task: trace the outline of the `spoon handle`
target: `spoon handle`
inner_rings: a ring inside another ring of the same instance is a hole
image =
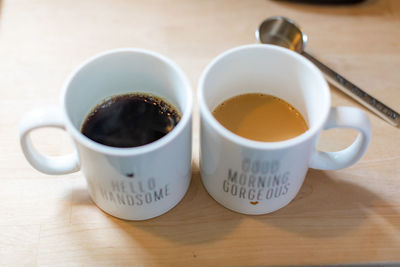
[[[389,107],[372,96],[367,93],[327,66],[322,63],[311,55],[303,51],[302,54],[304,56],[312,62],[324,73],[326,78],[329,82],[348,95],[357,101],[388,122],[394,126],[400,127],[400,114]]]

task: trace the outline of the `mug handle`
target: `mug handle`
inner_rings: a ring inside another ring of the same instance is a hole
[[[22,150],[26,158],[31,165],[39,171],[47,174],[51,174],[55,175],[60,174],[66,174],[78,171],[80,168],[77,152],[76,151],[67,155],[57,156],[47,156],[37,151],[32,144],[29,134],[33,130],[45,127],[50,127],[59,128],[65,130],[63,119],[63,115],[60,109],[56,108],[44,108],[40,109],[34,110],[24,115],[19,126],[19,137]]]
[[[350,128],[358,130],[360,133],[354,142],[346,148],[340,151],[334,152],[315,151],[311,158],[310,165],[311,168],[323,170],[336,170],[345,168],[354,164],[362,157],[366,150],[370,141],[371,135],[371,127],[369,119],[365,112],[357,108],[351,107],[332,107],[328,118],[324,126],[324,130],[335,128]]]

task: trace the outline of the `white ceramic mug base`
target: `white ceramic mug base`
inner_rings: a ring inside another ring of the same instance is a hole
[[[365,152],[370,140],[371,129],[367,115],[359,109],[350,107],[330,107],[330,93],[328,85],[319,70],[305,58],[287,49],[270,45],[248,45],[229,50],[216,58],[207,66],[200,79],[198,89],[198,100],[201,118],[200,123],[201,129],[200,168],[203,184],[210,195],[218,202],[227,208],[240,213],[249,214],[266,214],[277,210],[285,206],[293,200],[303,184],[308,168],[331,170],[345,168],[357,162]],[[227,130],[212,115],[212,111],[218,104],[231,97],[241,94],[258,92],[273,95],[288,101],[303,115],[310,127],[306,132],[294,138],[278,142],[259,142],[243,138]],[[336,152],[326,152],[315,150],[321,130],[332,128],[352,128],[360,132],[357,138],[347,149]]]

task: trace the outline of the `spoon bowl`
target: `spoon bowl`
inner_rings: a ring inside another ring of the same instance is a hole
[[[280,16],[276,16],[267,19],[262,22],[256,32],[256,37],[261,43],[268,44],[272,44],[284,47],[297,52],[302,53],[306,44],[308,39],[306,34],[304,34],[299,26],[293,21],[287,18]]]

